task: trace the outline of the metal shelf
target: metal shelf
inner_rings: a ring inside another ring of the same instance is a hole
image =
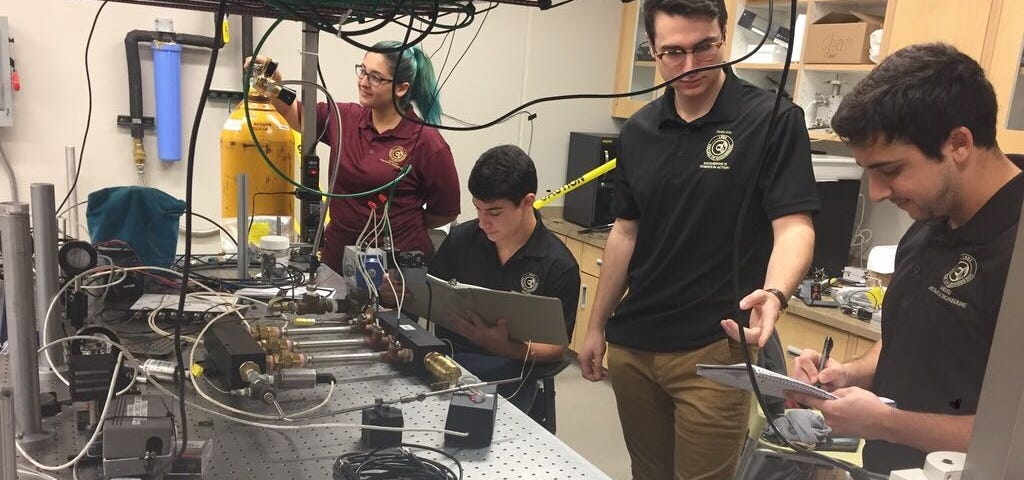
[[[226,4],[226,13],[271,18],[282,18],[292,20],[300,20],[304,17],[329,18],[337,22],[340,18],[350,15],[365,15],[400,16],[412,13],[427,14],[437,11],[444,12],[465,12],[466,1],[445,0],[440,2],[437,7],[395,0],[321,0],[316,2],[310,1],[284,0],[273,3],[286,5],[292,12],[284,12],[261,0],[232,0]],[[220,4],[220,0],[111,0],[117,2],[179,9],[216,12]],[[551,0],[492,0],[497,3],[533,7],[541,9],[551,8]]]
[[[809,130],[808,134],[811,141],[831,141],[840,142],[842,141],[839,136],[835,133],[824,129],[817,129],[813,130]]]
[[[773,71],[780,71],[784,69],[785,64],[780,62],[776,63],[752,63],[742,62],[733,66],[737,69]],[[799,62],[791,62],[791,70],[795,70],[800,66]]]
[[[867,72],[873,70],[876,65],[874,64],[805,64],[804,69],[806,71],[832,71],[843,72],[847,71],[858,72]]]

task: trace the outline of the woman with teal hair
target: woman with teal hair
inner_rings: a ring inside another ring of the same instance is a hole
[[[404,165],[411,165],[412,169],[393,191],[389,213],[393,245],[400,250],[419,250],[430,256],[434,251],[427,231],[455,220],[460,208],[460,185],[450,148],[437,130],[410,120],[404,117],[420,118],[428,123],[439,123],[441,112],[436,79],[431,61],[418,46],[401,49],[401,42],[385,41],[376,44],[373,49],[389,53],[367,52],[355,68],[358,90],[358,103],[338,102],[341,118],[341,134],[339,138],[332,109],[324,102],[317,105],[317,135],[331,147],[331,159],[335,158],[335,149],[340,149],[337,179],[331,190],[337,194],[366,191],[393,180]],[[339,272],[345,245],[354,245],[370,215],[369,201],[378,201],[374,198],[332,198],[330,204],[330,222],[325,229],[321,252],[322,262]],[[301,130],[299,101],[289,106],[275,100],[275,105],[294,130]],[[280,70],[273,75],[280,80]]]

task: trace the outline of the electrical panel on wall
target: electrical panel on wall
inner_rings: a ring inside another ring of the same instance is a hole
[[[13,126],[13,95],[14,91],[12,83],[13,81],[13,61],[11,57],[11,43],[9,39],[8,17],[0,17],[0,127]]]

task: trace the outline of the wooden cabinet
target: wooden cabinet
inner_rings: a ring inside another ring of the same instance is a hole
[[[563,240],[563,241],[569,250],[572,255],[576,260],[578,264],[582,265],[582,261],[584,248],[584,244],[578,240],[566,237]]]
[[[1000,109],[997,118],[997,140],[1003,152],[1010,153],[1024,153],[1024,59],[1021,52],[1024,41],[1024,2],[1017,0],[994,0],[990,17],[992,20],[982,58],[982,64],[985,68],[995,90]]]
[[[776,325],[784,352],[793,346],[800,349],[809,348],[821,352],[826,336],[832,336],[834,344],[831,357],[843,362],[848,359],[849,340],[849,334],[796,315],[788,315]],[[793,373],[793,355],[786,354],[787,371]]]
[[[581,271],[598,278],[600,275],[601,259],[603,252],[601,248],[588,244],[583,244],[581,254],[577,258]]]
[[[793,373],[793,356],[788,353],[790,346],[799,349],[810,348],[820,352],[826,336],[833,337],[833,348],[831,357],[839,361],[848,361],[862,355],[874,346],[876,339],[880,337],[880,325],[863,322],[843,315],[835,309],[812,307],[807,307],[794,298],[791,302],[790,310],[783,319],[777,323],[776,328],[779,334],[783,350],[787,352],[786,359],[787,371]]]
[[[636,91],[653,86],[662,82],[654,61],[646,49],[647,41],[639,6],[641,2],[624,3],[620,31],[620,43],[615,88],[616,92]],[[635,96],[615,99],[613,103],[613,118],[627,118],[659,95],[660,91]]]
[[[952,44],[965,53],[977,59],[982,56],[992,5],[992,0],[944,0],[940,2],[933,0],[891,0],[893,4],[892,12],[886,23],[893,26],[888,39],[887,52],[891,53],[906,46],[918,43],[939,41]],[[1016,17],[1018,24],[1021,17]],[[1006,3],[1020,3],[1012,1]]]
[[[869,14],[884,19],[880,58],[907,45],[924,42],[943,41],[952,44],[973,57],[982,60],[984,54],[991,53],[993,70],[999,67],[999,99],[1002,107],[1011,100],[1009,92],[1017,77],[1005,69],[1013,67],[1020,73],[1021,17],[1024,2],[1013,0],[883,0],[799,0],[796,14],[804,14],[807,25],[832,12],[845,13],[856,12]],[[841,98],[833,97],[833,87],[837,85],[841,97],[874,68],[875,64],[806,64],[801,57],[794,57],[785,88],[804,110],[811,140],[839,141],[826,127]],[[623,6],[616,88],[619,92],[633,91],[662,82],[652,61],[646,63],[637,49],[646,38],[637,1]],[[724,57],[735,59],[745,55],[761,40],[761,36],[736,24],[745,9],[754,12],[765,25],[770,8],[767,0],[726,0],[729,17]],[[765,89],[774,90],[781,80],[784,57],[781,53],[773,57],[748,60],[733,66],[738,76]],[[657,96],[652,94],[615,100],[612,117],[627,118]],[[791,6],[789,0],[775,0],[773,24],[788,26]],[[1011,146],[1024,153],[1024,135],[1008,135]],[[998,28],[1000,32],[997,41],[992,33]],[[1005,117],[1000,116],[1001,125],[1006,126]]]
[[[596,292],[598,281],[597,277],[581,272],[581,284],[577,306],[576,322],[570,347],[574,352],[578,352],[588,328],[594,299]]]
[[[848,361],[862,356],[874,347],[876,342],[862,337],[851,336],[851,341],[848,350]]]
[[[569,349],[577,354],[586,335],[599,280],[601,257],[603,251],[600,247],[571,238],[564,234],[556,233],[557,237],[564,243],[580,266],[581,285],[577,305],[576,322],[570,340]],[[574,231],[581,227],[573,226],[567,230]],[[604,360],[605,367],[607,364],[607,355]]]

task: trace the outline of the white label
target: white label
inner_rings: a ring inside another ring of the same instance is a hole
[[[132,425],[141,425],[146,416],[148,418],[148,402],[140,398],[137,397],[132,400],[132,402],[127,404],[126,409],[126,416],[132,417]]]
[[[400,325],[400,329],[401,328],[408,331],[416,330],[414,329],[416,328],[411,325]]]
[[[144,361],[141,367],[142,369],[152,374],[155,373],[160,374],[173,375],[176,368],[176,364],[169,361],[151,359]]]
[[[241,119],[228,119],[225,123],[223,129],[226,130],[237,131],[241,131],[243,123]]]

